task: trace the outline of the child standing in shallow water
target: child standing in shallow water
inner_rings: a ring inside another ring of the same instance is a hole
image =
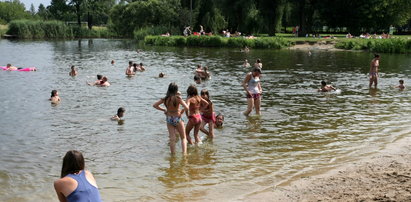
[[[195,142],[197,143],[201,143],[201,141],[198,134],[199,132],[202,120],[201,118],[200,109],[201,106],[206,107],[208,106],[208,102],[198,95],[198,91],[196,87],[194,85],[190,85],[187,90],[187,94],[188,96],[187,100],[188,108],[187,116],[189,120],[185,130],[187,138],[189,144],[193,144],[193,143],[190,136],[190,132],[194,127],[194,134]]]
[[[214,126],[216,119],[214,111],[214,109],[212,101],[210,100],[209,93],[207,89],[203,89],[201,92],[201,97],[208,102],[208,106],[205,106],[207,107],[201,109],[202,115],[201,113],[202,121],[200,130],[208,136],[208,138],[213,139],[214,137]],[[208,132],[205,128],[205,125],[208,124]]]
[[[167,93],[165,98],[160,99],[160,100],[153,104],[153,107],[165,113],[170,142],[170,150],[173,155],[175,153],[176,133],[176,128],[180,135],[182,151],[185,155],[187,152],[187,143],[186,134],[184,128],[184,123],[181,118],[181,116],[184,112],[184,110],[188,110],[188,106],[181,97],[178,90],[178,86],[174,83],[170,83],[168,89]],[[180,110],[180,104],[185,108],[182,110]],[[162,104],[164,104],[166,108],[159,107]]]

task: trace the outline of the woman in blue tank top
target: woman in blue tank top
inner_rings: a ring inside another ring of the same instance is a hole
[[[85,165],[83,156],[80,151],[73,150],[69,150],[63,158],[63,162],[61,174],[61,179],[54,181],[54,186],[59,199],[62,202],[68,201],[69,202],[100,202],[101,200],[99,192],[97,186],[96,182],[92,174],[88,171],[84,169]]]

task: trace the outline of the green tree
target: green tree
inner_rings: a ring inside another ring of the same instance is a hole
[[[40,4],[38,8],[37,14],[41,19],[48,20],[49,18],[49,14],[50,16],[49,12],[43,4]]]
[[[54,19],[64,21],[72,21],[74,18],[75,20],[75,15],[73,14],[72,7],[67,4],[67,0],[51,0],[51,2],[47,9],[52,19]]]
[[[26,19],[30,18],[30,14],[29,13],[25,11],[25,7],[23,3],[22,3],[18,0],[12,0],[14,1],[10,1],[0,2],[0,21],[3,21],[7,23],[13,20],[22,19]]]

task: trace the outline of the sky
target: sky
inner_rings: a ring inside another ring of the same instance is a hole
[[[25,4],[26,11],[27,10],[29,10],[31,5],[32,4],[33,4],[37,12],[38,6],[42,3],[46,8],[49,4],[50,5],[51,0],[21,0],[19,1]]]

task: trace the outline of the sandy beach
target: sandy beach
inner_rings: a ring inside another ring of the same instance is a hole
[[[311,201],[411,201],[411,137],[406,137],[389,145],[384,149],[371,156],[335,169],[317,176],[307,176],[291,183],[291,185],[283,187],[275,187],[272,191],[256,194],[248,197],[246,201],[302,201],[306,202]]]
[[[293,46],[289,47],[290,50],[307,50],[305,51],[318,50],[335,51],[343,51],[342,49],[338,49],[334,47],[334,43],[328,43],[325,41],[319,41],[319,42],[312,44],[306,43],[300,44],[296,44]]]

